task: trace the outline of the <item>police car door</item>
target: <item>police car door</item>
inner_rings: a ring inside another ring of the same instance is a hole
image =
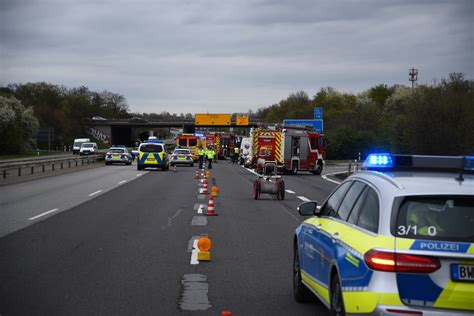
[[[396,213],[396,225],[392,225],[396,237],[396,252],[397,284],[401,300],[404,304],[416,307],[423,307],[466,310],[474,311],[474,248],[473,244],[474,234],[474,198],[470,196],[419,196],[402,198],[396,201],[394,209]]]

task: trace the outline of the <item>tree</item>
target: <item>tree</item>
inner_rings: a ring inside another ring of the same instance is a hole
[[[34,115],[31,107],[26,107],[17,99],[13,97],[7,98],[0,95],[0,154],[14,154],[30,150],[34,148],[39,123]]]

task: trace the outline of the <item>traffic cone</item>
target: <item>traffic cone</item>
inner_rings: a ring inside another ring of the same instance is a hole
[[[201,194],[207,194],[209,193],[208,190],[207,184],[204,184],[202,189],[201,190]]]
[[[211,195],[209,199],[207,212],[206,215],[211,216],[216,216],[219,214],[215,211],[214,206],[214,197]]]
[[[221,316],[232,316],[232,313],[229,311],[222,311]]]
[[[201,178],[199,176],[199,171],[196,171],[195,174],[194,178],[197,179]]]
[[[203,179],[202,183],[207,185],[208,183],[207,179],[205,179],[207,178]]]

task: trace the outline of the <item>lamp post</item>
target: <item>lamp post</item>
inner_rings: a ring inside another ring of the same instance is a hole
[[[412,69],[409,69],[409,82],[410,80],[412,84],[412,88],[414,88],[414,85],[417,80],[418,74],[418,69],[414,68],[410,68]]]

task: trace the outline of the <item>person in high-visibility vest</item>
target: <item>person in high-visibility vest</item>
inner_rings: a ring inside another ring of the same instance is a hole
[[[198,150],[199,169],[202,169],[203,167],[204,156],[206,152],[205,153],[204,147],[203,149],[201,145]]]
[[[208,150],[206,152],[208,163],[208,169],[212,169],[212,161],[214,160],[215,152],[213,148],[208,148]]]
[[[236,147],[238,146],[234,147],[234,154],[232,162],[235,163],[238,161],[239,157],[239,153],[240,151],[238,147]]]

